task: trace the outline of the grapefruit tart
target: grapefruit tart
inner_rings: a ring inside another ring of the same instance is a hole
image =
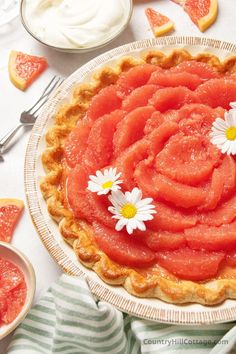
[[[90,82],[77,84],[69,103],[63,103],[54,117],[54,124],[46,135],[47,147],[43,153],[42,160],[46,173],[41,183],[41,189],[51,216],[58,224],[62,237],[74,250],[79,262],[96,272],[103,281],[113,285],[121,285],[131,294],[140,297],[151,297],[178,304],[192,302],[208,305],[217,304],[228,298],[236,299],[236,90],[236,57],[231,57],[222,62],[215,55],[204,53],[193,56],[185,50],[179,49],[167,55],[155,50],[147,52],[140,58],[123,57],[112,67],[104,67],[96,72]]]

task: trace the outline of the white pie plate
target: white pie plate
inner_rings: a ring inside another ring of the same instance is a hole
[[[157,299],[148,299],[138,298],[129,294],[121,287],[110,286],[102,281],[94,272],[86,268],[77,261],[74,252],[63,240],[59,232],[58,226],[50,217],[47,211],[46,204],[40,191],[39,184],[41,179],[45,174],[41,161],[41,154],[45,147],[45,133],[53,124],[53,115],[64,100],[68,100],[75,84],[79,82],[89,81],[92,72],[98,68],[107,65],[112,66],[117,59],[125,55],[140,56],[140,52],[157,49],[169,54],[175,48],[186,48],[192,55],[202,52],[210,52],[223,59],[236,53],[236,45],[218,40],[194,37],[168,37],[164,38],[143,40],[124,45],[102,54],[81,67],[65,80],[61,87],[54,92],[37,120],[30,137],[26,154],[25,171],[25,185],[28,204],[32,219],[41,238],[48,251],[59,265],[68,273],[80,277],[86,276],[93,294],[99,298],[112,304],[124,312],[143,318],[155,321],[176,324],[206,324],[228,322],[236,319],[236,300],[226,300],[220,305],[208,307],[197,304],[177,305],[166,303]]]

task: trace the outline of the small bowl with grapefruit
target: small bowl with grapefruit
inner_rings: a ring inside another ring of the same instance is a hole
[[[32,266],[28,259],[16,248],[8,243],[4,242],[0,242],[0,340],[2,339],[14,330],[24,319],[31,307],[33,301],[36,285],[35,274]]]

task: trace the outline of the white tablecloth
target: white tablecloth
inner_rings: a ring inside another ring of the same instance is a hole
[[[115,41],[100,50],[81,55],[62,53],[51,50],[39,44],[26,33],[21,24],[19,19],[14,20],[10,25],[0,28],[0,127],[0,137],[17,123],[21,111],[31,106],[52,76],[56,74],[66,77],[79,67],[96,56],[110,49],[132,41],[151,37],[152,33],[149,28],[144,12],[145,7],[150,6],[169,16],[175,22],[176,30],[170,35],[180,35],[203,36],[229,41],[236,42],[236,0],[219,0],[219,14],[216,23],[203,34],[195,27],[181,8],[170,1],[166,0],[147,1],[143,0],[135,0],[133,15],[129,26]],[[36,301],[59,275],[61,271],[49,255],[41,242],[33,225],[26,205],[24,214],[15,232],[13,243],[30,258],[35,270],[37,279]],[[17,198],[25,200],[23,175],[25,151],[30,132],[21,130],[18,134],[11,148],[4,156],[5,161],[0,163],[0,198]],[[9,51],[14,49],[32,54],[45,56],[49,63],[49,69],[25,92],[21,92],[12,85],[8,77],[7,66]],[[0,354],[4,354],[10,339],[10,335],[4,340],[0,342]]]

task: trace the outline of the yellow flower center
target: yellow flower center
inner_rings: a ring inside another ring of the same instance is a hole
[[[132,204],[125,204],[122,208],[120,212],[123,217],[129,219],[133,218],[136,214],[137,212],[137,208]]]
[[[228,140],[232,141],[236,139],[236,127],[232,126],[234,127],[231,127],[227,128],[226,132],[226,136]]]
[[[104,189],[111,188],[113,186],[113,182],[112,181],[108,181],[106,182],[103,184],[102,185],[103,190]]]

